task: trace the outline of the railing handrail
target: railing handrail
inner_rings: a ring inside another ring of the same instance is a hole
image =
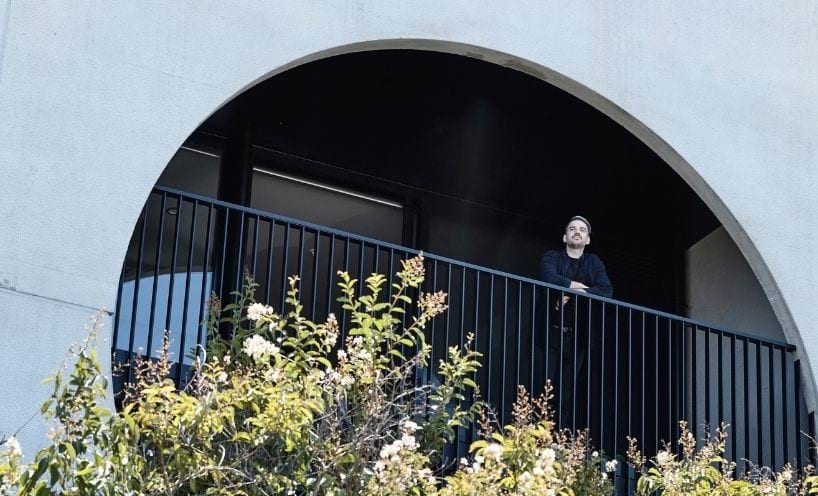
[[[619,306],[626,309],[638,311],[674,320],[697,327],[702,327],[726,335],[782,349],[786,351],[796,351],[794,344],[765,337],[758,336],[702,321],[606,297],[580,292],[520,275],[509,273],[430,253],[423,251],[424,258],[469,269],[487,274],[518,281],[553,290],[560,291]],[[153,191],[219,206],[270,220],[291,224],[296,224],[305,228],[356,240],[364,243],[417,255],[421,250],[411,248],[344,231],[330,227],[262,210],[231,203],[198,194],[161,186],[154,186]]]

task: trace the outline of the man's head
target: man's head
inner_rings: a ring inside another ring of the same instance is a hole
[[[565,233],[563,237],[563,241],[567,246],[568,248],[577,249],[582,249],[590,243],[591,226],[588,220],[581,216],[574,216],[569,221],[565,229]]]

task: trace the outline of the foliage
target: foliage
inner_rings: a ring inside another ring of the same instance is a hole
[[[587,435],[582,432],[572,436],[568,431],[555,432],[552,412],[549,408],[550,388],[549,384],[544,395],[532,401],[522,386],[518,388],[518,397],[513,409],[513,423],[496,431],[488,421],[481,421],[484,439],[473,443],[471,450],[476,453],[472,461],[462,459],[459,472],[447,478],[448,484],[440,492],[441,496],[458,496],[494,494],[547,495],[604,495],[613,493],[613,486],[606,473],[616,470],[616,461],[607,462],[596,452],[592,452],[587,442]]]
[[[419,292],[424,275],[423,255],[405,262],[388,294],[385,277],[375,274],[366,279],[364,295],[358,296],[358,281],[340,272],[341,303],[350,326],[345,342],[339,344],[340,324],[332,314],[321,324],[306,319],[298,295],[298,278],[290,278],[286,314],[255,301],[256,285],[249,277],[233,301],[222,309],[218,301],[212,302],[207,351],[197,357],[194,373],[181,391],[168,378],[171,367],[167,337],[158,359],[139,359],[130,365],[135,380],[125,389],[124,408],[114,414],[103,407],[107,383],[92,345],[100,327],[100,316],[93,319],[88,339],[73,352],[74,366],[67,376],[61,369],[55,376],[52,396],[41,410],[53,425],[50,444],[26,464],[15,438],[8,439],[0,452],[0,494],[94,494],[109,495],[158,494],[441,495],[480,494],[606,494],[612,489],[602,470],[603,458],[591,452],[584,434],[555,433],[545,396],[533,401],[521,388],[512,425],[494,428],[482,403],[468,400],[479,395],[474,380],[480,354],[470,348],[471,338],[464,348],[452,347],[437,368],[440,385],[416,384],[418,369],[428,367],[430,348],[424,339],[424,325],[446,309],[446,294]],[[472,458],[450,468],[442,455],[444,444],[454,441],[457,427],[470,426],[479,414],[482,439],[472,445]],[[409,295],[418,293],[416,305]]]
[[[723,423],[713,435],[707,434],[704,439],[701,448],[697,449],[697,440],[684,421],[680,421],[679,455],[670,446],[666,446],[647,464],[634,439],[630,438],[628,454],[631,465],[643,471],[637,483],[637,495],[660,494],[671,496],[691,495],[698,496],[712,495],[721,496],[803,495],[818,493],[818,478],[813,473],[813,468],[807,466],[803,480],[788,464],[778,474],[763,468],[755,468],[737,479],[733,475],[736,465],[724,458],[728,427]]]

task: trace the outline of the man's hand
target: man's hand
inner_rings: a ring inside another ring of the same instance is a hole
[[[575,281],[571,281],[570,285],[570,289],[576,290],[580,292],[586,292],[586,291],[589,287],[584,284]]]

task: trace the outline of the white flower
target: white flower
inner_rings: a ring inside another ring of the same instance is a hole
[[[341,362],[346,360],[347,358],[347,353],[343,350],[338,350],[337,353],[338,361]]]
[[[228,374],[224,371],[223,371],[217,376],[216,381],[219,383],[224,383],[226,382],[228,378]]]
[[[264,372],[265,378],[270,381],[274,383],[278,382],[281,378],[282,374],[280,368],[271,368]]]
[[[18,440],[14,436],[10,436],[4,444],[5,451],[10,456],[18,457],[22,456],[22,452],[21,447]]]
[[[252,321],[256,321],[263,316],[268,316],[273,315],[274,311],[272,307],[259,303],[254,303],[247,308],[247,318]]]
[[[554,461],[556,457],[556,453],[554,449],[550,448],[546,448],[543,453],[545,460],[549,462]]]
[[[402,441],[398,440],[394,442],[389,444],[388,444],[382,448],[379,454],[380,458],[384,459],[391,458],[399,453],[401,446],[401,442]]]
[[[253,335],[253,336],[246,338],[243,344],[242,351],[252,358],[257,362],[267,356],[276,354],[279,350],[279,348],[259,335]]]
[[[598,451],[593,451],[591,455],[592,458],[597,458],[599,455]]]
[[[656,456],[657,463],[661,466],[667,465],[668,463],[672,462],[673,458],[674,458],[672,454],[666,451],[660,451]]]
[[[605,468],[606,472],[612,472],[616,471],[618,463],[617,460],[611,460],[607,462],[606,461]]]
[[[492,458],[499,461],[502,455],[503,451],[502,446],[496,443],[491,443],[485,448],[484,453],[487,455],[491,455]]]
[[[402,428],[405,433],[412,434],[418,430],[418,425],[414,422],[410,420],[406,420],[403,424]]]
[[[412,450],[417,447],[416,439],[410,434],[404,433],[401,439],[402,446],[407,449]]]

